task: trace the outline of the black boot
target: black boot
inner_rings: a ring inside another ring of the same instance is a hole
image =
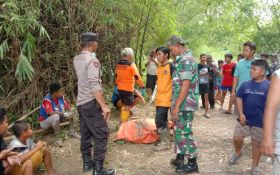
[[[188,164],[185,165],[181,168],[177,168],[176,171],[178,173],[183,173],[187,174],[190,173],[199,172],[197,163],[196,158],[193,158],[188,160]]]
[[[113,175],[115,174],[115,170],[113,169],[107,169],[103,168],[103,161],[94,161],[94,166],[93,175]]]
[[[180,161],[180,159],[183,159],[183,163],[184,161],[184,155],[182,154],[177,154],[175,159],[171,159],[170,164],[176,167],[177,167]]]
[[[92,168],[92,158],[90,154],[84,154],[82,155],[83,161],[83,171],[86,172],[90,171]]]

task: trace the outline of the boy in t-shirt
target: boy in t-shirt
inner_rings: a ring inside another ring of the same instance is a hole
[[[157,57],[160,64],[160,65],[157,69],[157,80],[156,84],[157,84],[155,101],[156,109],[156,115],[155,122],[158,132],[160,136],[160,142],[155,145],[154,151],[160,151],[170,149],[171,147],[167,125],[168,121],[168,111],[171,105],[172,91],[172,70],[174,70],[173,66],[167,61],[169,60],[170,52],[168,48],[164,47],[160,47],[156,49]]]
[[[265,76],[268,66],[267,62],[264,60],[256,60],[252,62],[252,63],[250,72],[252,79],[243,83],[238,90],[236,100],[239,116],[238,122],[234,131],[233,139],[235,144],[235,151],[230,157],[228,163],[233,165],[238,160],[241,155],[242,144],[238,143],[243,143],[243,139],[247,136],[251,136],[252,154],[252,169],[251,174],[254,175],[260,173],[258,166],[259,161],[261,156],[260,148],[260,144],[262,140],[263,134],[263,117],[266,100],[270,82],[266,78]]]
[[[206,63],[207,59],[207,55],[205,54],[201,54],[200,57],[200,63],[198,64],[199,86],[199,92],[201,96],[203,107],[205,108],[205,112],[204,116],[207,118],[210,118],[209,113],[208,115],[209,107],[209,100],[208,96],[209,92],[209,75],[210,69],[208,65]]]
[[[227,91],[231,92],[232,90],[233,78],[232,73],[233,67],[237,66],[236,65],[233,61],[232,63],[232,58],[233,58],[232,54],[226,54],[225,57],[225,61],[227,63],[223,65],[222,72],[223,77],[221,89],[222,91],[221,104],[221,108],[223,111],[223,106],[225,98]],[[227,111],[224,113],[228,114],[231,114],[231,111],[233,103],[232,97],[231,99],[230,97],[229,104]]]
[[[19,161],[21,165],[15,167],[12,171],[11,175],[25,174],[32,175],[34,170],[39,167],[42,162],[44,162],[45,167],[47,170],[48,175],[58,175],[54,170],[52,164],[51,155],[47,148],[45,147],[47,142],[39,141],[35,144],[31,139],[32,134],[32,130],[29,124],[25,121],[16,121],[13,125],[12,129],[15,135],[15,137],[11,142],[9,145],[10,148],[19,147],[25,148],[20,152]],[[27,166],[26,162],[30,163]]]

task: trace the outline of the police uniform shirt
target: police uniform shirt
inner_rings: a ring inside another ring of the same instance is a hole
[[[77,55],[74,59],[74,65],[76,72],[78,80],[78,87],[77,106],[78,106],[82,105],[94,99],[95,99],[93,93],[97,92],[101,90],[102,90],[101,81],[100,64],[98,60],[95,56],[95,55],[91,53],[88,51],[82,51],[81,54]]]

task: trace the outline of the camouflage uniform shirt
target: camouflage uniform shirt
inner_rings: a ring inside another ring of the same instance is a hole
[[[176,57],[176,59],[174,62],[175,71],[173,71],[172,78],[173,78],[172,93],[173,93],[172,98],[172,109],[175,105],[175,103],[178,97],[180,92],[180,88],[183,80],[190,80],[191,82],[190,86],[189,87],[188,94],[186,98],[183,102],[180,107],[180,111],[188,111],[193,112],[197,110],[198,108],[199,91],[198,88],[198,68],[195,59],[192,54],[192,51],[188,49],[181,55]]]

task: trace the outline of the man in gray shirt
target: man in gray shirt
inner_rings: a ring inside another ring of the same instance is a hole
[[[83,160],[83,168],[84,172],[89,171],[94,167],[93,174],[100,175],[109,175],[114,174],[115,170],[111,169],[107,169],[103,168],[103,164],[105,157],[107,149],[107,145],[109,133],[108,128],[107,121],[106,121],[109,117],[111,112],[105,103],[103,95],[102,87],[101,82],[101,67],[99,62],[95,55],[98,45],[97,35],[94,33],[88,32],[81,35],[81,45],[82,49],[81,53],[74,58],[74,65],[78,80],[78,90],[77,103],[78,111],[80,119],[81,141],[80,149],[82,154]],[[92,140],[94,143],[94,148],[93,163],[91,154],[92,150]]]

